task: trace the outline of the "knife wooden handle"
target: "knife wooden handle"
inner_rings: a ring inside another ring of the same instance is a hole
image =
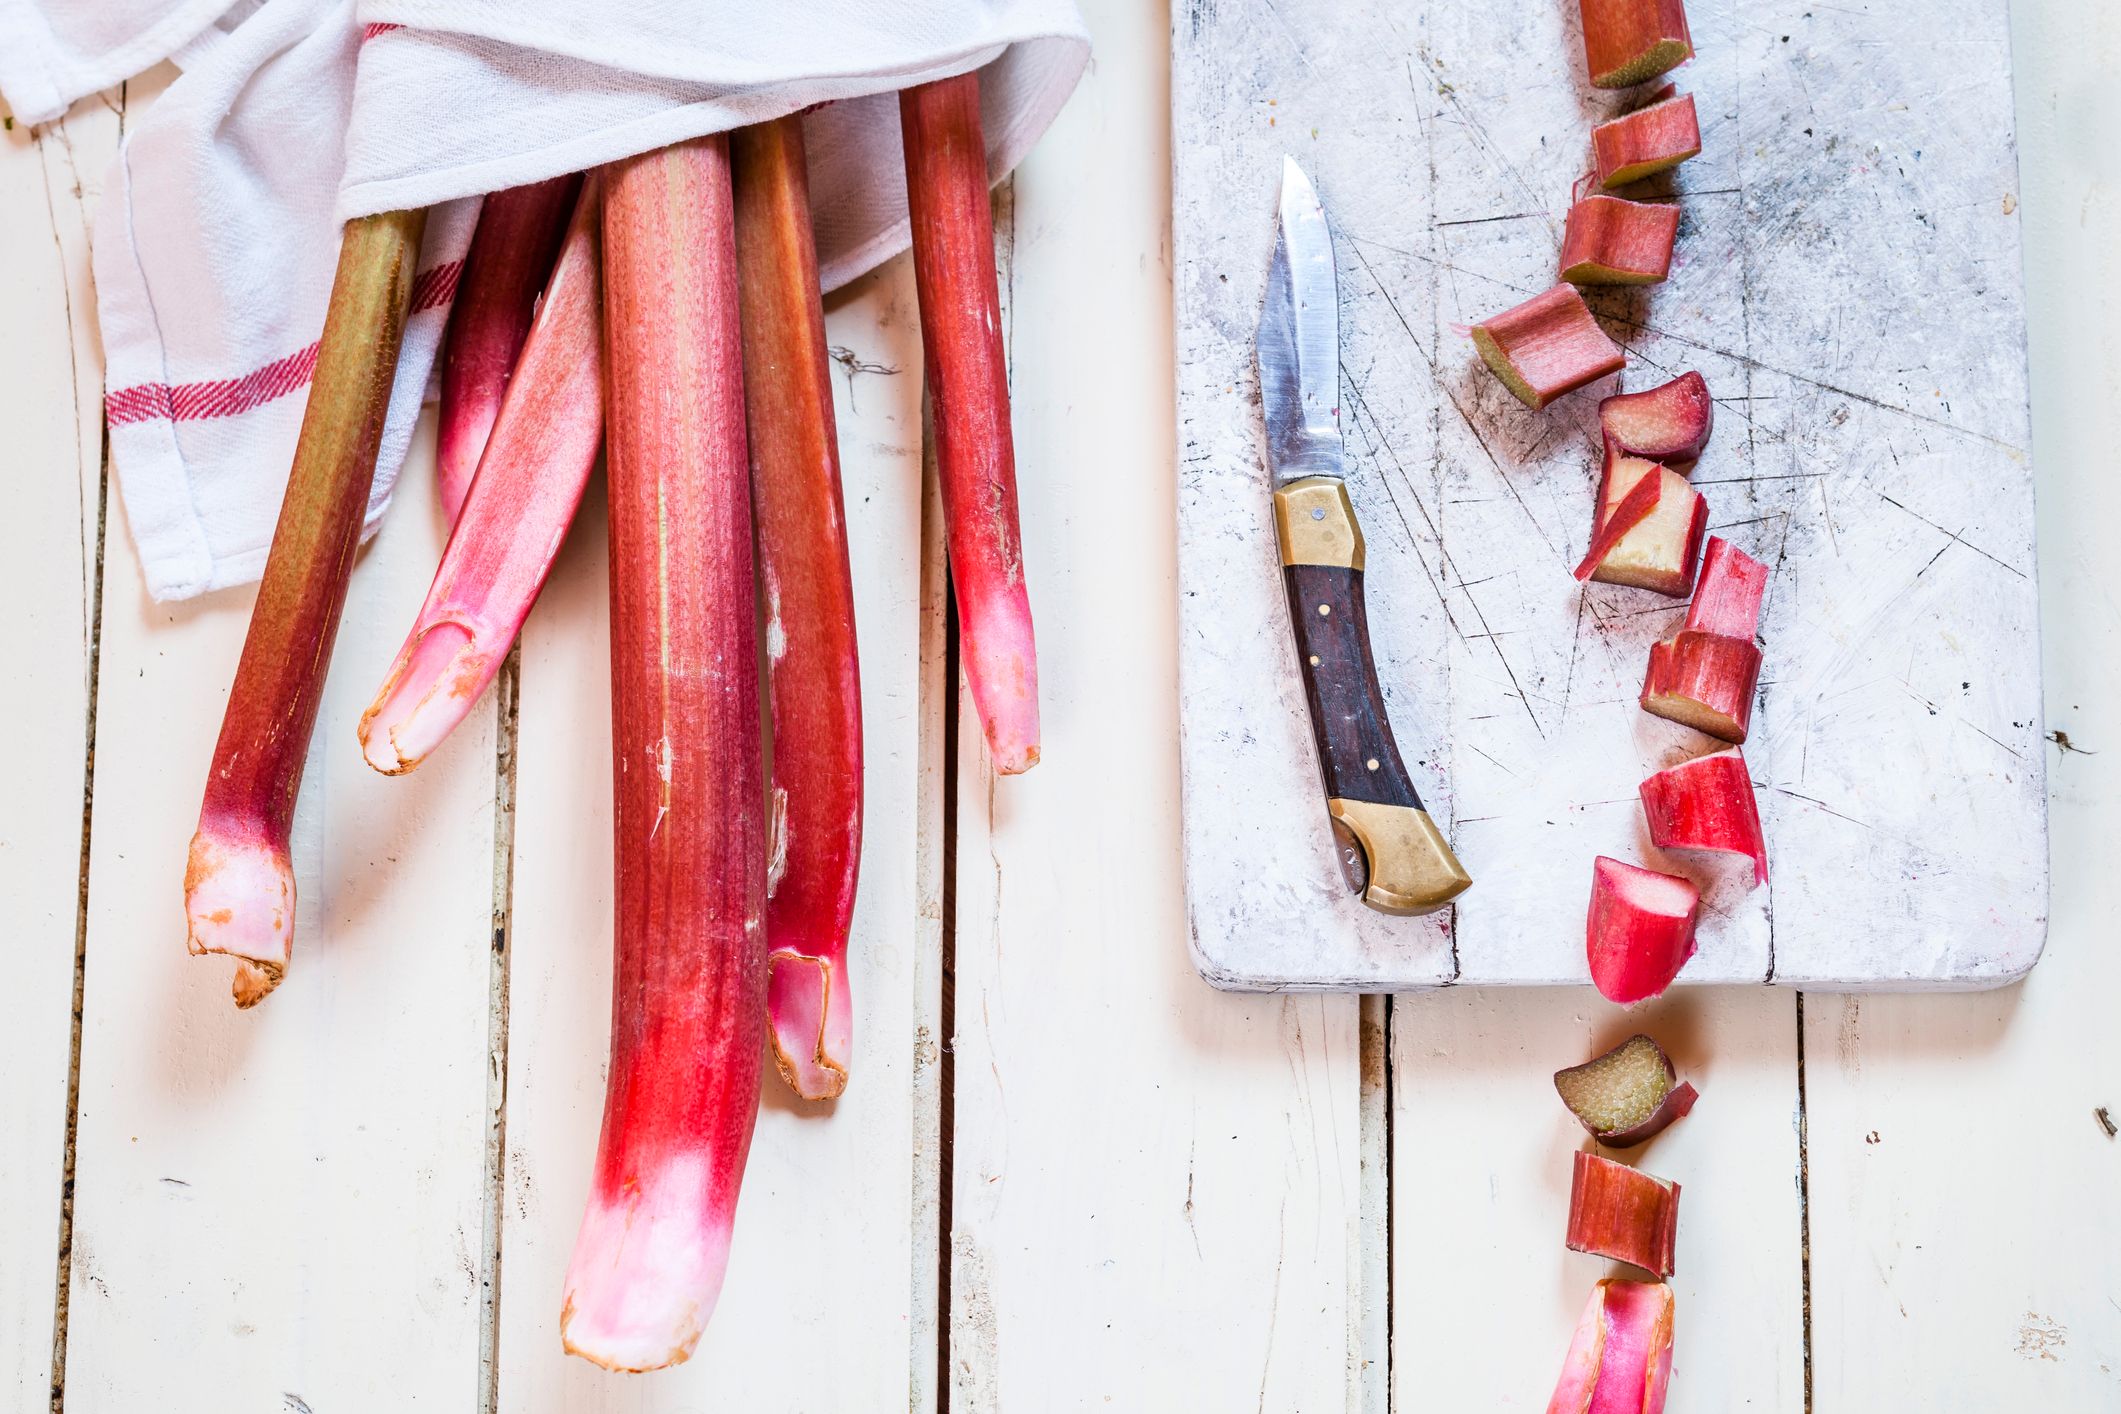
[[[1363,902],[1389,914],[1419,914],[1438,910],[1472,882],[1423,806],[1396,745],[1387,715],[1369,640],[1363,587],[1364,541],[1342,480],[1322,475],[1292,481],[1274,492],[1275,517],[1291,617],[1330,815],[1360,846],[1368,862]]]

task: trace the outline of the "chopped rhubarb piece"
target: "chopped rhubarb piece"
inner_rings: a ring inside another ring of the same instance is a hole
[[[1569,211],[1560,260],[1562,280],[1577,285],[1637,285],[1661,282],[1667,277],[1681,212],[1676,205],[1635,202],[1595,194],[1575,204]]]
[[[1595,860],[1593,889],[1587,917],[1587,955],[1592,981],[1608,1000],[1625,1005],[1655,997],[1664,991],[1695,951],[1695,926],[1701,896],[1691,881],[1600,856]]]
[[[1483,360],[1508,389],[1528,406],[1539,410],[1558,397],[1625,367],[1625,352],[1606,335],[1573,285],[1562,283],[1522,304],[1471,327],[1471,336]]]
[[[1690,372],[1657,387],[1638,392],[1610,395],[1599,404],[1600,425],[1609,446],[1622,453],[1667,463],[1687,463],[1698,459],[1707,444],[1713,427],[1714,407],[1704,379],[1698,372]]]
[[[1571,1250],[1626,1262],[1666,1279],[1673,1275],[1680,1185],[1590,1153],[1580,1152],[1575,1156],[1565,1245]]]
[[[1649,513],[1610,545],[1588,576],[1598,582],[1640,588],[1675,597],[1685,597],[1692,589],[1698,553],[1706,529],[1707,501],[1678,473],[1642,458],[1610,457],[1601,494],[1600,525],[1615,519],[1643,480],[1655,478],[1660,486]]]
[[[1754,789],[1741,753],[1733,748],[1690,760],[1651,774],[1639,787],[1652,843],[1661,849],[1733,853],[1753,860],[1756,887],[1768,883],[1767,854]]]
[[[1698,1094],[1690,1083],[1678,1082],[1672,1061],[1651,1037],[1637,1034],[1619,1046],[1583,1064],[1556,1072],[1553,1082],[1564,1103],[1587,1131],[1608,1147],[1625,1148],[1640,1144],[1691,1111]]]
[[[486,195],[453,303],[443,349],[437,457],[441,500],[451,523],[458,518],[529,332],[540,292],[546,287],[583,180],[578,173]]]
[[[854,1024],[846,962],[863,832],[863,733],[854,610],[825,327],[811,219],[801,116],[791,115],[731,134],[749,445],[764,601],[773,735],[771,767],[773,811],[767,883],[769,1037],[781,1076],[803,1098],[822,1101],[841,1094],[847,1082]]]
[[[586,1210],[565,1279],[560,1331],[565,1349],[612,1370],[653,1370],[688,1358],[713,1310],[726,1270],[736,1205],[759,1102],[766,1010],[763,914],[766,835],[752,532],[733,219],[726,138],[713,134],[605,167],[604,215],[615,916],[611,1046],[602,1129]]]
[[[289,849],[292,818],[371,487],[425,218],[424,210],[373,215],[346,225],[294,459],[216,747],[184,879],[189,952],[228,954],[237,960],[232,993],[239,1008],[255,1005],[281,982],[290,956],[297,898]]]
[[[1674,637],[1652,645],[1640,703],[1643,710],[1736,744],[1744,743],[1762,662],[1761,650],[1750,640],[1684,630]]]
[[[1682,0],[1582,0],[1581,7],[1587,63],[1593,86],[1610,89],[1630,87],[1660,76],[1694,55]]]
[[[1661,476],[1639,475],[1617,505],[1603,513],[1585,555],[1573,571],[1579,581],[1588,580],[1613,549],[1615,545],[1654,513],[1659,503],[1664,481]]]
[[[1691,94],[1668,98],[1598,125],[1592,131],[1594,171],[1598,185],[1609,191],[1675,167],[1699,154],[1702,147],[1694,98]]]
[[[1705,546],[1700,581],[1684,626],[1688,630],[1753,641],[1756,635],[1768,576],[1767,567],[1720,537],[1710,537]]]
[[[986,153],[981,121],[978,73],[972,72],[902,90],[900,103],[915,273],[950,575],[958,609],[962,669],[997,773],[1020,774],[1039,761],[1040,739],[1035,649],[1019,525],[1006,360],[1002,344]]]
[[[463,720],[494,678],[541,590],[584,492],[602,440],[603,409],[597,180],[578,187],[578,202],[480,465],[420,613],[358,730],[366,761],[391,776],[411,771]]]
[[[1670,1380],[1674,1330],[1674,1298],[1669,1285],[1606,1278],[1597,1283],[1575,1331],[1559,1382],[1547,1408],[1547,1414],[1662,1414]]]

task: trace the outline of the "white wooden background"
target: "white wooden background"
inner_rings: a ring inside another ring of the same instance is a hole
[[[242,591],[169,607],[146,600],[103,460],[86,220],[127,111],[152,100],[156,77],[85,102],[49,128],[0,132],[0,389],[8,511],[0,517],[0,660],[9,665],[0,841],[0,1412],[69,1411],[606,1411],[1541,1410],[1596,1262],[1561,1248],[1568,1155],[1580,1138],[1551,1095],[1548,1072],[1641,1025],[1658,1032],[1704,1091],[1700,1109],[1643,1156],[1686,1188],[1673,1411],[2106,1410],[2121,1404],[2121,1152],[2092,1111],[2121,1108],[2121,892],[2110,843],[2121,831],[2121,493],[2113,480],[2121,410],[2121,15],[2099,0],[2021,2],[2014,16],[2049,724],[2082,750],[2051,749],[2053,924],[2046,958],[2023,986],[1992,994],[1912,998],[1701,989],[1629,1017],[1584,991],[1454,992],[1392,1001],[1214,994],[1189,970],[1178,869],[1166,26],[1162,3],[1087,0],[1099,55],[1079,94],[1003,196],[1024,524],[1044,665],[1047,755],[1027,778],[991,779],[972,729],[952,730],[933,516],[920,498],[919,357],[909,269],[896,261],[833,303],[832,342],[898,372],[843,380],[839,408],[861,598],[872,821],[857,944],[861,1045],[853,1084],[830,1116],[801,1114],[769,1084],[723,1306],[692,1364],[666,1376],[611,1378],[558,1354],[557,1286],[586,1182],[600,1102],[609,924],[601,514],[585,513],[525,637],[519,678],[409,781],[373,776],[353,748],[354,719],[422,593],[440,542],[424,445],[396,514],[360,563],[310,771],[301,951],[287,987],[255,1013],[229,1009],[224,971],[182,952],[181,859],[250,602]]]

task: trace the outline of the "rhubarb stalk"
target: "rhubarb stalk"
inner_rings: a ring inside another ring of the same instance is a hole
[[[1580,0],[1587,64],[1593,86],[1608,89],[1629,87],[1656,78],[1694,55],[1683,0]]]
[[[1675,1271],[1675,1247],[1680,1185],[1593,1154],[1581,1151],[1575,1156],[1565,1245],[1571,1250],[1626,1262],[1666,1279]]]
[[[853,1035],[846,957],[862,842],[863,741],[854,610],[826,339],[812,229],[801,117],[792,115],[734,133],[731,140],[752,487],[764,598],[772,723],[772,814],[766,909],[769,1034],[778,1070],[806,1100],[839,1096],[847,1082]]]
[[[954,586],[965,678],[981,721],[994,768],[1003,775],[1026,771],[1040,759],[1035,651],[1019,528],[1007,373],[1003,350],[977,73],[968,73],[906,89],[900,98],[914,262],[951,579]]]
[[[757,1109],[765,1014],[764,882],[765,834],[750,509],[728,147],[717,134],[616,163],[605,170],[604,225],[616,919],[612,1038],[604,1119],[588,1204],[566,1278],[560,1332],[566,1349],[613,1370],[657,1369],[688,1357],[713,1309],[725,1272],[736,1203]]]
[[[1754,640],[1766,587],[1768,568],[1719,537],[1710,537],[1703,558],[1700,583],[1680,634],[1652,645],[1641,701],[1642,709],[1734,743],[1744,743],[1763,657]]]
[[[1598,125],[1591,132],[1595,178],[1600,187],[1609,191],[1674,167],[1700,154],[1701,142],[1695,101],[1693,95],[1665,96],[1643,108]]]
[[[1733,748],[1687,761],[1652,774],[1638,787],[1652,843],[1660,849],[1732,853],[1752,859],[1756,887],[1768,883],[1768,858],[1754,790],[1741,752]]]
[[[1691,1083],[1677,1081],[1676,1068],[1660,1046],[1650,1036],[1638,1034],[1611,1050],[1583,1064],[1556,1072],[1553,1082],[1563,1102],[1588,1132],[1609,1148],[1637,1146],[1690,1112],[1698,1096]]]
[[[1670,1288],[1662,1283],[1643,1283],[1608,1278],[1596,1284],[1574,1334],[1563,1371],[1546,1414],[1662,1414],[1670,1379],[1674,1332],[1674,1300]]]
[[[358,729],[365,760],[391,776],[412,770],[465,717],[493,679],[540,591],[585,490],[603,434],[598,182],[583,184],[562,247],[470,491],[420,613]]]
[[[1568,213],[1560,261],[1561,279],[1576,285],[1640,285],[1660,282],[1667,278],[1681,213],[1676,205],[1635,202],[1604,195],[1592,195],[1573,205]]]
[[[1652,871],[1601,855],[1595,861],[1593,890],[1587,917],[1587,958],[1592,981],[1608,1000],[1625,1005],[1651,998],[1663,992],[1695,951],[1695,927],[1700,901],[1699,889],[1689,880]]]
[[[1473,326],[1469,334],[1482,358],[1509,390],[1528,406],[1538,410],[1562,395],[1625,367],[1625,353],[1603,331],[1575,287],[1563,282],[1522,304]]]
[[[532,325],[533,313],[567,231],[582,177],[571,175],[489,194],[483,201],[476,230],[461,273],[444,341],[437,457],[440,497],[450,522],[458,519]]]
[[[184,884],[189,948],[193,954],[224,953],[236,958],[233,992],[238,1007],[252,1007],[282,981],[291,950],[296,901],[289,846],[293,812],[366,508],[399,352],[407,301],[425,222],[425,210],[378,214],[350,222],[345,231],[295,456],[210,770],[198,829],[191,841]]]
[[[1706,500],[1678,473],[1650,461],[1618,455],[1609,447],[1600,499],[1599,526],[1593,549],[1617,520],[1629,527],[1606,547],[1588,576],[1599,582],[1640,588],[1674,597],[1683,597],[1691,591],[1707,518]],[[1643,481],[1656,480],[1659,488],[1647,512],[1630,523],[1622,512],[1641,508],[1637,497]]]
[[[1624,454],[1667,463],[1687,463],[1699,459],[1713,429],[1713,401],[1699,372],[1689,372],[1652,389],[1608,396],[1600,403],[1600,425],[1609,446]]]

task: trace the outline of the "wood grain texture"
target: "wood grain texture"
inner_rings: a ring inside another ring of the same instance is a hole
[[[49,1398],[70,1064],[82,825],[94,660],[94,620],[102,495],[101,357],[89,312],[88,221],[120,129],[122,93],[93,97],[44,129],[0,132],[0,283],[0,387],[25,394],[7,399],[11,503],[0,529],[0,660],[11,665],[7,736],[24,747],[12,753],[0,803],[0,886],[13,958],[0,1004],[0,1244],[0,1411],[41,1414]]]
[[[1633,787],[1649,771],[1709,743],[1635,709],[1646,651],[1681,610],[1656,596],[1569,579],[1590,527],[1598,385],[1534,415],[1482,369],[1457,329],[1548,287],[1571,183],[1588,165],[1588,129],[1616,103],[1585,85],[1575,6],[1349,6],[1325,0],[1189,0],[1175,8],[1176,253],[1181,416],[1181,646],[1188,876],[1196,957],[1221,985],[1374,987],[1583,981],[1580,919],[1594,854],[1646,858]],[[1913,34],[1886,12],[1706,0],[1689,8],[1699,57],[1679,75],[1700,102],[1705,152],[1667,181],[1686,212],[1670,282],[1651,292],[1599,292],[1593,306],[1631,352],[1630,387],[1698,368],[1719,400],[1722,426],[1692,478],[1711,499],[1711,528],[1772,565],[1762,697],[1748,749],[1775,860],[1773,890],[1746,893],[1735,874],[1710,877],[1702,951],[1685,980],[1912,987],[1995,985],[2030,967],[2045,935],[2044,814],[2017,222],[2004,201],[2017,182],[2003,0],[1947,0]],[[1336,224],[1350,492],[1365,522],[1379,671],[1397,730],[1433,748],[1408,766],[1478,886],[1451,914],[1425,920],[1381,919],[1342,894],[1325,828],[1290,829],[1310,788],[1298,677],[1261,637],[1279,626],[1251,355],[1281,153],[1303,158]],[[1841,925],[1853,889],[1875,916],[1861,931]]]
[[[1006,298],[1028,579],[1040,601],[1064,608],[1040,617],[1046,753],[1029,774],[997,779],[984,760],[976,721],[962,697],[957,833],[950,1408],[970,1414],[1111,1408],[1306,1411],[1344,1407],[1358,1379],[1359,1052],[1354,998],[1240,998],[1215,995],[1193,975],[1180,946],[1172,664],[1169,371],[1161,217],[1165,198],[1162,16],[1120,0],[1084,6],[1104,49],[1070,106],[1014,178]],[[1287,660],[1287,626],[1277,618],[1270,650]],[[1119,499],[1088,500],[1091,487],[1125,488]]]
[[[479,1361],[496,722],[490,701],[416,775],[392,780],[361,760],[354,726],[441,552],[445,532],[434,500],[431,419],[400,482],[400,506],[356,565],[294,822],[297,887],[304,904],[302,967],[258,1010],[230,1008],[226,964],[187,956],[182,935],[183,851],[252,602],[247,588],[172,606],[150,602],[129,550],[106,556],[95,820],[92,843],[68,1340],[67,1410],[127,1414],[147,1407],[293,1409],[287,1398],[375,1407],[462,1407],[476,1400]],[[128,532],[114,500],[108,537],[119,548]]]
[[[1388,720],[1369,639],[1362,571],[1339,566],[1289,565],[1283,571],[1298,668],[1301,674],[1326,796],[1421,808],[1421,802],[1400,755]]]
[[[595,1150],[610,999],[610,769],[599,746],[608,730],[606,532],[595,483],[523,639],[500,1311],[497,1406],[500,1410],[687,1414],[701,1408],[893,1409],[906,1407],[911,1383],[934,1368],[934,1345],[915,1351],[908,1326],[935,1301],[936,1252],[912,1240],[917,1154],[935,1160],[915,1108],[917,1058],[932,1041],[932,1004],[917,1003],[922,948],[938,949],[933,900],[917,889],[915,832],[909,827],[867,831],[849,961],[862,1005],[848,1090],[836,1103],[803,1105],[769,1074],[739,1205],[733,1251],[718,1310],[689,1363],[649,1378],[612,1375],[560,1351],[560,1285]],[[923,621],[919,331],[909,261],[897,260],[835,297],[827,311],[827,339],[869,369],[833,379],[862,659],[867,808],[878,820],[909,821],[916,811]]]

